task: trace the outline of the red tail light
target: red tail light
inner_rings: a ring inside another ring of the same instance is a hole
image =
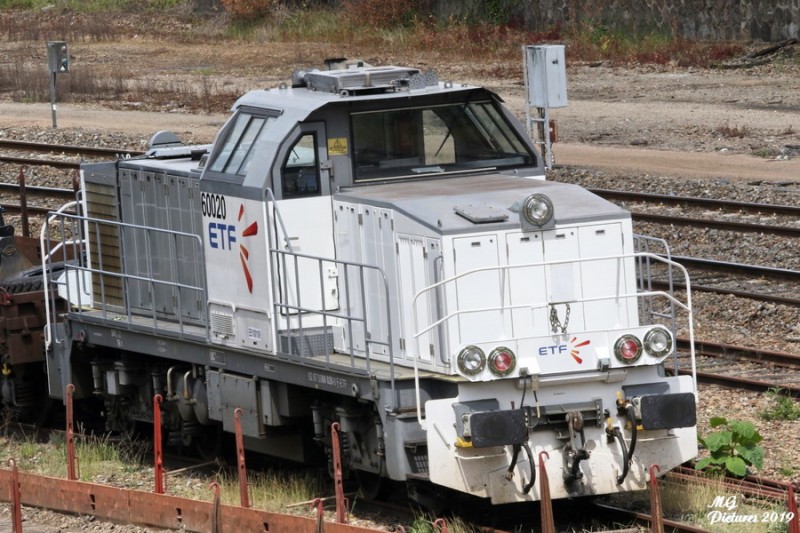
[[[618,360],[626,364],[630,364],[638,360],[642,353],[642,344],[640,340],[633,335],[624,335],[616,341],[614,348],[614,353]]]
[[[503,347],[498,347],[492,351],[489,357],[489,368],[492,373],[497,376],[505,376],[511,373],[514,369],[516,365],[516,356],[510,349]]]

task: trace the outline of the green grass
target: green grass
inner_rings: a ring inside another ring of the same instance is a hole
[[[780,514],[786,512],[785,502],[760,501],[748,498],[732,490],[720,480],[708,479],[703,482],[688,482],[669,480],[661,481],[662,501],[665,516],[693,524],[709,531],[724,533],[772,533],[787,530],[787,521],[780,521]],[[758,522],[724,522],[725,515],[748,519],[751,517]],[[730,506],[718,505],[714,506],[715,502],[723,502]],[[775,512],[774,520],[770,518]]]
[[[766,408],[759,412],[759,416],[764,420],[770,421],[775,420],[795,420],[800,419],[800,404],[793,397],[785,395],[780,388],[770,388],[766,395],[769,404]]]

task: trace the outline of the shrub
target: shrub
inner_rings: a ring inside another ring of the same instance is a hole
[[[748,466],[753,466],[759,469],[763,467],[764,449],[757,445],[763,438],[752,423],[748,421],[729,421],[722,417],[713,417],[710,421],[711,428],[722,428],[698,439],[700,443],[709,451],[710,457],[702,458],[696,465],[697,470],[707,470],[720,474],[729,473],[736,476],[746,476]]]
[[[232,17],[236,19],[247,20],[254,20],[266,16],[280,4],[280,0],[221,0],[221,3],[226,12]]]
[[[342,6],[347,17],[355,24],[379,28],[412,27],[417,23],[428,18],[431,14],[431,9],[428,0],[345,0]]]

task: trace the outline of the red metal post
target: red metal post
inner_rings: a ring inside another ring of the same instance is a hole
[[[210,533],[221,533],[222,529],[221,503],[220,484],[216,482],[212,482],[209,487],[214,490],[214,494],[211,518],[210,520],[211,524]]]
[[[12,506],[11,510],[12,518],[12,533],[22,533],[21,499],[20,494],[19,472],[16,464],[13,459],[9,459],[8,464],[12,469],[12,485],[11,490]]]
[[[441,533],[448,533],[448,529],[447,524],[445,520],[441,518],[437,519],[433,522],[433,527],[434,531],[438,531]]]
[[[67,459],[67,479],[74,481],[78,479],[76,468],[76,460],[74,444],[74,420],[73,397],[75,388],[73,384],[68,384],[66,388],[66,437]]]
[[[18,179],[20,190],[20,212],[22,228],[22,235],[25,237],[30,237],[30,232],[28,216],[26,186],[25,179],[24,168],[21,168],[19,174]]]
[[[154,493],[159,494],[164,494],[166,490],[165,483],[165,475],[163,465],[163,461],[161,409],[160,409],[163,399],[162,394],[155,394],[153,401],[154,451],[155,483]]]
[[[311,508],[316,508],[317,516],[316,531],[320,532],[324,531],[324,515],[323,500],[320,498],[315,498],[311,503]]]
[[[549,488],[549,480],[544,462],[545,457],[549,460],[549,454],[545,451],[539,452],[539,473],[540,495],[540,504],[541,526],[543,533],[553,533],[555,530],[551,494]]]
[[[798,508],[794,492],[795,484],[793,483],[789,483],[788,492],[788,510],[792,516],[789,522],[789,533],[800,533],[800,516],[798,516]]]
[[[241,422],[241,417],[243,410],[238,407],[234,411],[234,424],[236,444],[237,454],[237,464],[239,476],[240,503],[242,507],[249,508],[250,504],[248,490],[247,474],[245,462],[245,453],[243,441],[243,434]]]
[[[333,422],[331,426],[331,434],[333,453],[333,466],[336,501],[336,519],[338,523],[347,523],[347,512],[345,499],[344,497],[340,439],[339,436],[340,426],[338,422]]]
[[[660,490],[658,484],[657,474],[660,470],[659,466],[655,464],[650,467],[649,471],[650,475],[649,483],[650,485],[650,497],[651,507],[650,511],[651,517],[651,533],[664,533],[663,512],[660,495]]]

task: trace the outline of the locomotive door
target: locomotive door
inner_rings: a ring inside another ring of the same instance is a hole
[[[321,259],[335,257],[329,173],[326,163],[327,155],[324,125],[320,123],[302,124],[294,134],[291,144],[281,162],[274,184],[278,202],[279,222],[275,213],[270,213],[273,223],[272,247],[281,251],[291,250],[292,254],[276,254],[274,258],[276,276],[275,291],[279,313],[286,319],[280,327],[297,328],[300,324],[299,315],[307,315],[308,319],[302,317],[302,327],[314,327],[322,325],[322,318],[313,311],[338,309],[338,293],[335,264]]]

